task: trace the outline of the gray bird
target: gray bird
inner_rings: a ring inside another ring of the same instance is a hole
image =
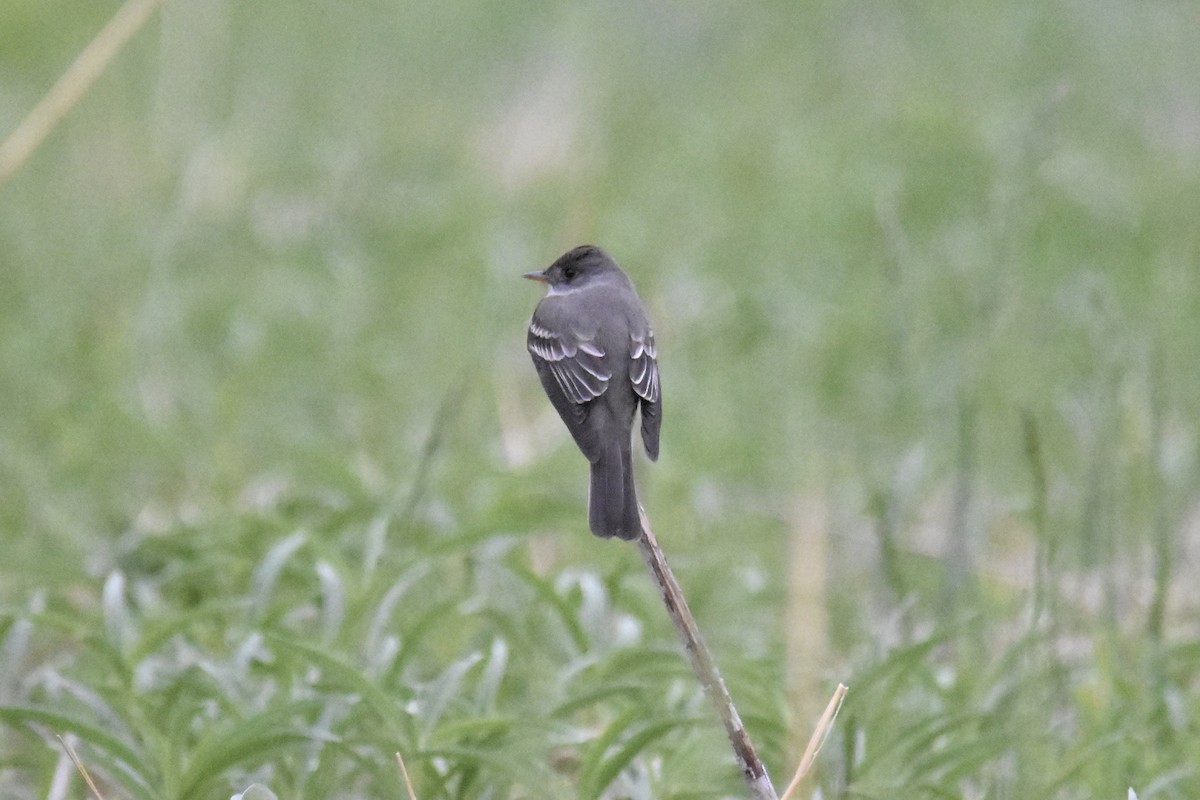
[[[651,461],[658,458],[662,411],[660,382],[654,337],[641,302],[628,276],[602,249],[586,244],[567,252],[544,271],[527,273],[523,277],[547,284],[548,294],[538,303],[529,326],[527,346],[545,392],[591,466],[589,501],[589,526],[594,535],[632,540],[640,536],[641,530],[631,457],[631,431],[635,413],[640,408],[642,442]]]

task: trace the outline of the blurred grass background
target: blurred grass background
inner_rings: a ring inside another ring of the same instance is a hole
[[[403,797],[392,753],[404,752],[421,798],[736,796],[740,781],[632,548],[593,540],[585,526],[585,466],[542,396],[522,343],[538,290],[517,277],[580,242],[602,243],[631,273],[656,322],[665,393],[663,460],[639,467],[642,498],[776,781],[783,786],[819,709],[839,679],[852,690],[807,792],[811,797],[1125,797],[1200,797],[1198,428],[1200,409],[1200,6],[1185,2],[636,4],[168,3],[0,195],[0,793],[15,798],[80,796],[84,789],[52,736],[69,735],[112,797],[226,797],[257,781],[284,797]],[[0,11],[0,132],[9,133],[118,6],[11,0]]]

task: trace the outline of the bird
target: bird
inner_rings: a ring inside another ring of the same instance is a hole
[[[565,253],[544,270],[526,273],[523,277],[546,284],[548,293],[538,302],[528,328],[527,347],[545,393],[590,465],[588,516],[590,530],[598,537],[636,540],[642,533],[632,462],[632,430],[635,414],[640,411],[642,443],[651,462],[658,459],[662,411],[661,385],[654,334],[641,301],[629,277],[605,251],[594,245],[581,245]]]

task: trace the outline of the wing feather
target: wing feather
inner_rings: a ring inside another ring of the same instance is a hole
[[[527,347],[534,359],[545,365],[557,384],[569,400],[579,406],[604,394],[612,374],[603,367],[604,351],[592,341],[578,337],[572,333],[560,334],[534,322],[530,325],[527,340]]]
[[[652,330],[648,330],[644,336],[631,336],[630,357],[631,361],[629,375],[634,390],[640,399],[641,425],[642,439],[648,455],[653,461],[658,459],[662,408],[659,370],[656,357],[656,347]]]
[[[631,362],[629,375],[635,391],[642,399],[650,403],[658,403],[660,394],[659,377],[653,331],[647,331],[644,336],[635,335],[631,337],[630,354]]]

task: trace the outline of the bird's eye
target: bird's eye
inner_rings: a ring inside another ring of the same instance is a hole
[[[564,278],[568,281],[573,280],[577,275],[577,269],[572,266],[568,266],[563,269]]]

